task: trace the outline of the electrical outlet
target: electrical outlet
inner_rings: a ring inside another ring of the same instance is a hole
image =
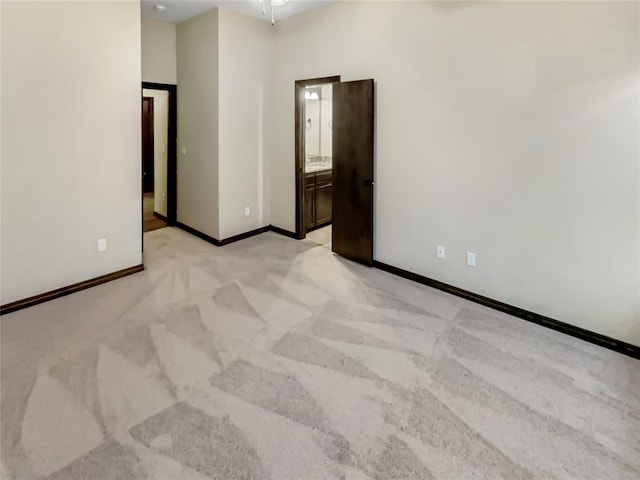
[[[185,156],[187,155],[187,149],[186,147],[182,147],[181,152],[182,150],[182,155]]]
[[[166,145],[164,144],[163,143],[161,147],[162,153],[165,153],[166,151]]]
[[[472,252],[467,252],[466,256],[466,262],[467,266],[476,267],[476,254]]]
[[[106,251],[107,247],[107,240],[105,239],[98,239],[97,246],[97,248],[98,252],[102,252]]]
[[[438,245],[436,250],[437,258],[444,259],[445,259],[445,247],[441,245]]]
[[[250,210],[251,210],[249,206],[248,206],[246,207],[245,207],[244,211],[244,215],[246,216],[250,216]]]

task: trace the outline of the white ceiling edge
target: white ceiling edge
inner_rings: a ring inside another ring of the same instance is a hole
[[[269,21],[271,18],[269,10],[265,16],[262,15],[262,6],[258,0],[141,0],[141,16],[152,19],[172,23],[179,23],[201,14],[214,8],[219,7]],[[287,4],[275,8],[276,22],[281,19],[302,13],[334,2],[336,0],[290,0]],[[166,8],[162,13],[154,10],[154,5],[162,5]]]

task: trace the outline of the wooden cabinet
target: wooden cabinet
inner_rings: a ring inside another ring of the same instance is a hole
[[[315,203],[316,227],[331,222],[332,214],[332,183],[322,185],[316,184],[316,188],[315,192],[316,194]]]
[[[304,215],[305,229],[308,230],[314,228],[316,224],[315,219],[315,185],[311,187],[306,187],[304,191]]]
[[[317,173],[306,173],[305,178],[304,203],[304,219],[306,231],[329,224],[332,217],[332,171],[322,171]]]

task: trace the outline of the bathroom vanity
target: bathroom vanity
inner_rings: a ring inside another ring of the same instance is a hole
[[[304,230],[309,231],[330,224],[332,220],[332,132],[332,84],[312,85],[305,87],[301,108],[304,122],[303,148],[304,154],[304,180],[302,184],[304,190],[300,221]]]
[[[304,206],[305,204],[304,215],[305,227],[307,231],[324,226],[331,223],[332,213],[332,174],[331,165],[322,167],[307,167],[305,175]]]

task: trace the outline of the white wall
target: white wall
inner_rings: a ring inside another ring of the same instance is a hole
[[[215,238],[219,238],[218,165],[218,11],[216,9],[181,23],[177,27],[177,73],[178,87],[177,100],[178,155],[177,164],[177,217],[178,221]],[[182,151],[186,148],[186,156]]]
[[[220,239],[222,239],[268,225],[270,221],[269,205],[270,201],[268,170],[271,148],[270,123],[271,119],[272,35],[272,26],[267,22],[220,8],[219,13],[219,151]],[[245,217],[244,209],[248,206],[252,213]]]
[[[149,82],[173,84],[177,84],[176,61],[176,25],[151,19],[145,17],[141,17],[142,41],[142,81]]]
[[[321,115],[321,139],[320,137],[321,150],[320,155],[324,157],[332,157],[332,132],[331,128],[332,116],[332,98],[333,88],[331,84],[327,84],[322,86]]]
[[[168,103],[169,95],[168,91],[163,90],[143,89],[143,97],[153,97],[154,102],[154,211],[166,217],[167,215],[167,191],[168,131]]]
[[[640,233],[638,116],[639,94],[638,2],[340,2],[277,23],[275,48],[272,185],[272,224],[294,230],[294,80],[340,74],[344,80],[375,78],[377,89],[375,235],[375,259],[640,346]],[[465,267],[465,251],[477,252],[478,268]],[[448,247],[445,262],[434,256],[437,243]]]
[[[316,100],[305,100],[304,124],[305,132],[305,155],[320,156],[320,132],[321,128],[320,121],[320,101]],[[309,120],[311,121],[309,125]]]
[[[140,7],[139,2],[22,2],[2,1],[1,5],[2,77],[1,93],[2,139],[1,152],[2,304],[18,300],[135,265],[141,264],[141,200]],[[107,238],[108,250],[97,253],[98,238]]]

